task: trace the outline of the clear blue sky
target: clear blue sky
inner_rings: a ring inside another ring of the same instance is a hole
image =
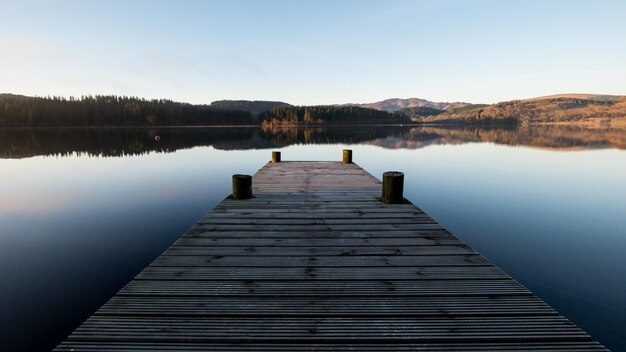
[[[615,0],[579,1],[434,0],[430,1],[153,1],[0,1],[0,91],[31,95],[51,95],[116,94],[204,103],[220,99],[272,99],[298,104],[321,104],[374,101],[392,97],[418,97],[438,101],[492,102],[559,93],[588,93],[626,94],[626,1]]]

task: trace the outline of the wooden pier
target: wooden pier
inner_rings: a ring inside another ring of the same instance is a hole
[[[266,165],[253,176],[253,197],[249,199],[225,199],[71,334],[56,350],[61,351],[432,351],[606,351],[585,333],[456,237],[411,203],[387,204],[381,202],[381,181],[351,162],[352,154],[347,162],[281,162],[280,158]]]

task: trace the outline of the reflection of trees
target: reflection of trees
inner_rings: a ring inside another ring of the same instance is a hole
[[[341,143],[345,144],[358,143],[366,143],[378,139],[383,139],[389,137],[396,137],[400,138],[409,131],[409,129],[396,126],[360,126],[356,127],[342,126],[312,127],[302,128],[274,126],[266,126],[262,128],[262,135],[273,144],[277,146],[286,146],[294,144],[324,144]]]
[[[19,158],[40,155],[66,155],[74,153],[96,156],[112,156],[135,155],[151,152],[172,152],[197,146],[211,146],[221,149],[243,149],[266,148],[272,147],[269,143],[259,137],[259,128],[203,128],[125,129],[121,128],[103,129],[18,129],[12,130],[0,129],[0,157],[7,158]],[[155,135],[160,135],[160,142],[154,139]]]
[[[304,128],[275,127],[263,129],[257,128],[171,128],[153,129],[147,128],[125,129],[120,128],[102,129],[0,129],[0,158],[18,158],[42,155],[66,155],[74,153],[98,156],[112,156],[135,155],[151,152],[168,152],[200,146],[211,146],[217,149],[231,150],[236,149],[242,150],[281,147],[297,144],[329,144],[333,143],[350,144],[358,143],[376,145],[385,148],[402,148],[413,149],[435,144],[458,144],[472,142],[489,142],[508,145],[520,145],[547,148],[571,149],[580,148],[604,148],[608,147],[626,149],[626,133],[621,129],[599,128],[595,129],[558,125],[541,126],[509,125],[510,126],[468,127],[437,126],[415,127],[371,126],[349,127],[345,126]],[[162,138],[158,142],[153,139],[157,134]]]

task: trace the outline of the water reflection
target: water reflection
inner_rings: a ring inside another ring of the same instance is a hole
[[[475,127],[431,126],[420,127],[374,126],[356,128],[347,126],[304,128],[288,128],[264,129],[251,127],[229,128],[209,127],[124,129],[120,128],[100,129],[0,129],[0,158],[21,158],[37,156],[60,156],[73,154],[97,156],[113,156],[138,155],[150,152],[172,152],[197,146],[209,146],[223,150],[242,150],[284,147],[297,144],[369,144],[391,149],[403,148],[412,149],[441,144],[458,144],[472,142],[489,142],[506,145],[516,145],[555,149],[611,148],[626,149],[626,131],[618,129],[596,128],[592,129],[572,126],[533,126],[512,125],[508,126]]]

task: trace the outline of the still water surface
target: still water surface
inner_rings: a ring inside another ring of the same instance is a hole
[[[230,176],[235,173],[253,173],[270,158],[270,148],[283,151],[283,160],[340,160],[343,147],[354,149],[354,161],[378,177],[386,170],[405,171],[406,197],[602,343],[615,351],[626,351],[626,192],[626,137],[623,131],[552,128],[463,129],[370,127],[359,128],[264,131],[254,128],[127,130],[0,130],[0,351],[48,351],[229,193]],[[162,138],[158,143],[153,138],[157,133]]]

